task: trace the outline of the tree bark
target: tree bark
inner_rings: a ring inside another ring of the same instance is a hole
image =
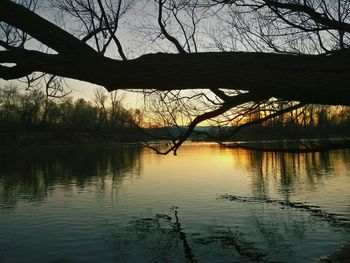
[[[208,89],[214,89],[218,88],[244,90],[284,99],[308,103],[342,105],[350,105],[350,56],[343,54],[325,56],[268,54],[264,53],[217,53],[175,54],[158,54],[146,55],[136,59],[127,61],[119,61],[95,55],[85,56],[84,61],[73,58],[68,58],[58,55],[49,55],[31,51],[20,51],[17,57],[13,56],[13,61],[30,71],[38,71],[89,82],[106,87],[109,91],[117,89],[155,89],[159,90]],[[12,75],[6,76],[6,74],[0,71],[0,76],[5,79],[12,79]]]

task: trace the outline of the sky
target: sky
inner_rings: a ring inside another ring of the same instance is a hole
[[[100,86],[86,82],[81,81],[72,79],[65,79],[66,82],[71,90],[71,92],[68,96],[72,97],[73,99],[77,99],[82,98],[87,101],[93,102],[95,90],[102,87]],[[142,107],[143,96],[141,93],[129,92],[122,90],[119,95],[124,97],[124,106],[129,109],[134,108],[134,109]],[[0,78],[0,88],[6,85],[15,85],[24,90],[24,84],[16,80],[6,81]],[[108,95],[107,91],[106,92]]]
[[[70,79],[68,79],[67,82],[69,86],[72,90],[72,93],[69,95],[75,98],[82,98],[88,101],[93,101],[95,91],[99,88],[102,87],[97,85],[86,82]],[[129,92],[122,90],[120,95],[124,97],[124,106],[127,108],[140,108],[142,103],[143,95],[139,93],[131,92]]]

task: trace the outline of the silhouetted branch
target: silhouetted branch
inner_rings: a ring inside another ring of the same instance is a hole
[[[39,16],[25,7],[8,0],[2,0],[0,3],[0,20],[9,24],[27,33],[49,47],[63,54],[76,56],[80,55],[85,56],[96,52],[90,47],[76,38],[59,27],[44,19]]]
[[[337,21],[328,17],[326,14],[322,14],[316,11],[316,10],[305,4],[293,3],[285,3],[280,1],[272,0],[264,0],[265,4],[270,7],[273,8],[279,8],[292,11],[293,12],[299,12],[307,14],[315,23],[318,23],[325,26],[329,29],[335,29],[350,33],[350,24],[345,22]]]
[[[118,50],[119,53],[122,59],[122,60],[126,61],[127,59],[127,58],[124,52],[121,44],[119,40],[116,36],[115,33],[117,29],[117,25],[114,30],[112,30],[109,24],[108,18],[106,14],[105,10],[101,1],[102,0],[97,0],[102,14],[104,20],[107,28],[112,38],[117,46]],[[120,10],[121,0],[119,0],[118,11],[119,14]],[[118,17],[117,18],[118,20]]]
[[[255,125],[260,124],[274,118],[282,115],[289,112],[293,111],[302,107],[306,105],[303,103],[299,103],[297,104],[286,108],[282,110],[279,110],[274,113],[268,115],[268,116],[251,121],[249,121],[235,128],[233,131],[229,132],[229,134],[222,136],[219,137],[220,140],[226,140],[233,136],[235,134],[239,132],[243,128]]]
[[[266,99],[266,95],[251,93],[245,93],[230,98],[230,100],[224,103],[218,108],[214,110],[200,115],[194,118],[188,126],[185,132],[182,133],[177,139],[173,141],[173,145],[164,151],[160,151],[154,147],[149,147],[155,150],[159,154],[165,155],[171,152],[176,155],[179,148],[183,143],[192,133],[196,126],[200,123],[204,121],[218,116],[222,114],[236,106],[252,101],[261,100]]]
[[[163,4],[167,1],[165,0],[158,0],[158,24],[160,28],[162,33],[165,37],[168,40],[175,45],[175,46],[177,50],[180,54],[184,54],[187,53],[176,38],[172,36],[168,33],[162,20],[163,8]]]

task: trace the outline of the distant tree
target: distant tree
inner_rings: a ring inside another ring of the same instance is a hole
[[[73,130],[82,131],[90,131],[94,129],[97,124],[97,109],[94,107],[88,102],[83,99],[77,99],[79,100],[75,101],[71,116],[71,118],[70,122]]]
[[[26,124],[26,126],[30,126],[40,121],[40,115],[42,111],[42,107],[44,100],[44,94],[41,92],[37,90],[33,90],[28,93],[21,95],[19,99],[20,101],[19,109],[20,113],[20,119],[22,123]]]
[[[106,126],[108,121],[108,119],[106,105],[105,105],[108,98],[108,96],[106,95],[104,90],[100,87],[95,90],[93,101],[96,106],[98,110],[98,118],[101,126]]]
[[[2,123],[3,122],[17,121],[19,117],[18,106],[19,108],[19,92],[16,86],[12,85],[6,85],[1,89],[0,90],[0,104],[1,106],[0,111]]]
[[[60,113],[60,123],[62,123],[62,125],[70,125],[74,107],[74,103],[72,98],[70,97],[65,97],[60,104],[58,104],[59,109]]]
[[[119,94],[118,91],[114,91],[110,92],[110,104],[111,104],[109,112],[109,121],[111,128],[116,128],[121,126],[125,126],[125,123],[123,123],[123,117],[122,115],[125,110],[123,106],[123,101],[124,97],[120,96],[120,92]]]
[[[46,106],[46,110],[43,114],[43,119],[45,119],[45,123],[50,124],[48,125],[58,126],[62,121],[62,116],[63,112],[61,112],[61,108],[60,105],[59,105],[53,101],[51,101],[49,100],[45,106]],[[45,118],[44,116],[45,113]]]

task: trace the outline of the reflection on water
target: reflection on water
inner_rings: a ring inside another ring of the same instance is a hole
[[[349,179],[349,150],[343,150],[343,151],[300,154],[272,153],[267,153],[248,151],[242,154],[238,153],[240,159],[243,155],[246,160],[244,168],[251,171],[250,175],[252,182],[252,196],[263,199],[272,196],[276,196],[280,195],[285,201],[297,200],[302,202],[309,201],[325,204],[335,205],[336,201],[332,198],[338,198],[344,194],[344,202],[340,200],[345,206],[349,200],[347,191]],[[321,193],[327,189],[327,193]]]
[[[34,151],[21,151],[9,153],[2,152],[0,156],[1,160],[0,181],[0,205],[5,205],[9,208],[14,207],[19,199],[37,202],[45,200],[50,192],[55,190],[58,186],[62,187],[67,191],[72,191],[72,187],[84,189],[87,185],[94,184],[98,192],[103,194],[106,186],[106,181],[112,181],[112,188],[116,189],[121,184],[124,177],[140,176],[140,164],[139,149],[135,147],[120,148],[116,149],[81,149]]]
[[[225,149],[209,144],[188,144],[183,147],[178,156],[159,156],[145,149],[129,146],[110,148],[78,148],[62,150],[0,152],[0,262],[313,262],[337,250],[350,240],[350,194],[348,190],[350,185],[350,151],[345,150],[326,153],[296,154],[268,153]]]

